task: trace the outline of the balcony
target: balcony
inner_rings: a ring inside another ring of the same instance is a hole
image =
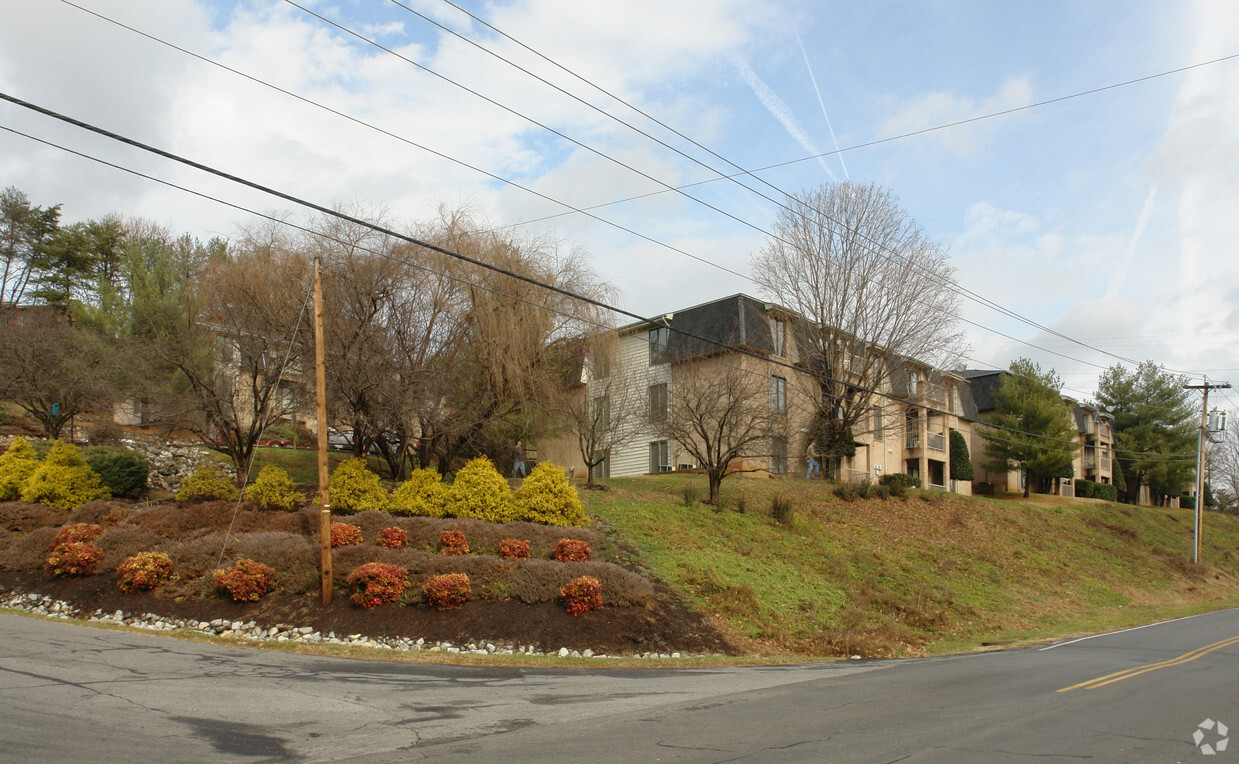
[[[945,433],[929,433],[927,437],[927,444],[929,449],[939,451],[945,451],[946,447]]]

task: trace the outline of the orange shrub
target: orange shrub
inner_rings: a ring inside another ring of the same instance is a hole
[[[383,528],[378,533],[376,542],[379,546],[390,549],[400,549],[408,546],[408,534],[406,530],[395,527]]]
[[[560,590],[567,612],[575,617],[595,609],[602,608],[603,602],[601,584],[598,578],[591,576],[583,576],[571,580]]]
[[[127,593],[154,590],[172,575],[172,562],[168,555],[158,552],[145,552],[127,558],[117,568],[119,589]]]
[[[561,562],[585,562],[589,560],[591,551],[588,543],[582,540],[563,538],[557,544],[554,551],[554,560]]]
[[[373,562],[360,566],[347,576],[346,583],[354,588],[354,593],[351,598],[352,602],[360,607],[371,608],[385,603],[399,601],[407,585],[407,569],[392,564]]]
[[[90,523],[77,523],[70,525],[65,525],[58,532],[51,544],[52,548],[71,543],[95,541],[103,532],[101,525]]]
[[[454,609],[465,603],[472,594],[470,581],[467,575],[460,573],[449,573],[433,576],[428,580],[423,589],[423,593],[428,603],[439,610],[449,610]]]
[[[88,541],[71,541],[54,547],[47,561],[54,574],[60,576],[83,576],[92,575],[95,567],[103,557],[103,553],[101,549]]]
[[[270,567],[247,558],[241,558],[228,568],[215,571],[213,575],[216,586],[228,592],[234,601],[256,601],[275,588],[274,570]]]
[[[444,531],[440,536],[440,554],[445,555],[464,555],[469,553],[469,547],[465,536],[463,532],[459,530]]]
[[[331,544],[333,548],[361,544],[363,540],[362,532],[359,526],[344,523],[334,522],[331,525]]]
[[[500,542],[500,556],[504,559],[516,559],[518,560],[529,559],[530,555],[530,542],[526,540],[512,539],[502,539]]]

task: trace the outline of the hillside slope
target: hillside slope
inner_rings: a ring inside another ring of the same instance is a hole
[[[825,481],[728,479],[722,512],[691,500],[704,494],[704,477],[669,475],[606,481],[610,490],[587,493],[587,506],[614,538],[625,540],[654,575],[680,591],[751,651],[864,656],[932,654],[1123,626],[1239,603],[1239,517],[1206,513],[1201,566],[1191,564],[1193,518],[1191,510],[1152,508],[1042,496],[1002,499],[914,491],[907,499],[838,499]],[[791,505],[792,521],[781,523],[772,518],[771,501],[779,496]]]

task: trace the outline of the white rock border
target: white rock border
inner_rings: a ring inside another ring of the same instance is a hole
[[[450,642],[429,642],[422,638],[402,637],[372,637],[356,634],[340,637],[333,632],[324,635],[309,626],[299,627],[286,624],[264,627],[252,621],[245,622],[220,619],[209,621],[171,618],[148,613],[138,616],[119,610],[109,614],[99,609],[87,615],[67,603],[41,594],[10,591],[0,601],[0,607],[61,619],[74,619],[165,632],[188,632],[223,638],[231,638],[243,643],[247,641],[284,642],[357,646],[405,652],[445,653],[471,655],[544,656],[563,658],[633,658],[671,660],[694,657],[690,654],[677,652],[667,653],[648,652],[629,656],[608,656],[589,649],[574,650],[564,647],[548,652],[539,651],[534,645],[515,645],[471,642],[465,645],[456,645]]]

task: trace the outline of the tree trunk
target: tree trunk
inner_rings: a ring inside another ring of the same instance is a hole
[[[722,478],[722,474],[711,470],[708,474],[709,496],[706,503],[712,506],[717,506]]]

